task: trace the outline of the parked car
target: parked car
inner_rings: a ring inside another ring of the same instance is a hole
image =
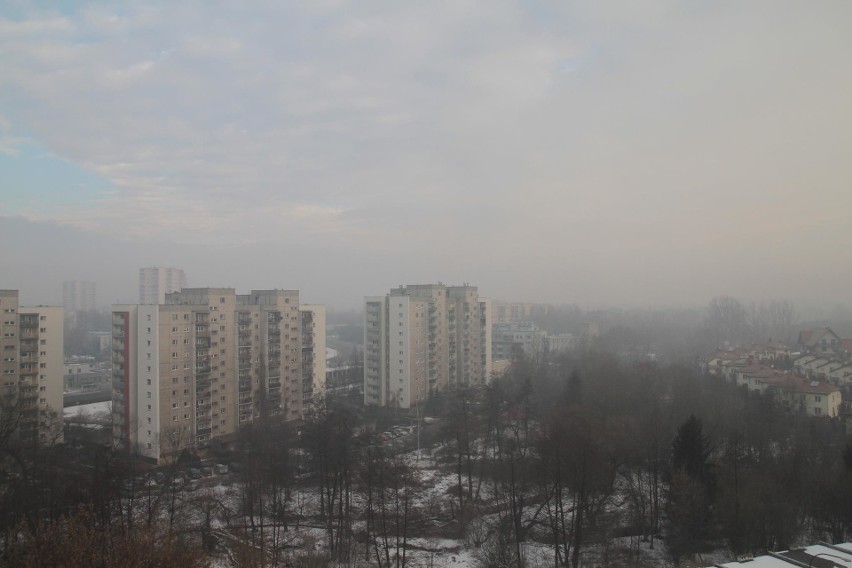
[[[215,467],[215,471],[218,475],[222,475],[227,474],[229,469],[227,464],[217,464]]]

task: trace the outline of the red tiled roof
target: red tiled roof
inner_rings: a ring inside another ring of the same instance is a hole
[[[814,394],[829,394],[839,390],[838,388],[830,384],[818,381],[812,381],[808,379],[799,379],[795,389],[799,392],[802,392]]]

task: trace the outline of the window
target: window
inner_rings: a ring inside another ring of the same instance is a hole
[[[40,333],[45,333],[47,332],[47,328],[40,328]]]
[[[152,383],[151,379],[149,379],[151,378],[147,379],[147,385],[151,385]],[[150,367],[149,370],[150,372]]]
[[[149,403],[147,406],[147,410],[149,410],[149,412],[152,408],[152,407]]]

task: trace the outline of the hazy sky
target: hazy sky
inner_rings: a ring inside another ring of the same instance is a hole
[[[139,266],[170,265],[185,268],[191,285],[300,289],[307,300],[347,308],[403,282],[473,283],[491,297],[532,301],[625,304],[702,304],[721,292],[747,299],[789,297],[849,302],[852,291],[852,2],[713,1],[401,2],[48,2],[4,0],[0,10],[0,288],[21,288],[24,302],[60,302],[63,279],[97,280],[99,302],[135,301]]]

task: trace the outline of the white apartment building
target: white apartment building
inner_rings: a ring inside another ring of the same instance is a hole
[[[117,305],[113,307],[113,437],[117,444],[147,457],[158,459],[186,448],[195,449],[208,447],[213,439],[230,440],[243,427],[262,417],[275,417],[281,420],[295,420],[304,418],[314,392],[322,388],[325,370],[315,364],[318,358],[324,362],[325,314],[321,306],[300,306],[298,290],[255,290],[245,295],[237,295],[233,288],[185,288],[180,292],[168,294],[164,304]]]
[[[187,287],[187,281],[185,273],[182,269],[170,267],[149,267],[139,269],[139,304],[161,304],[165,303],[165,294],[179,291],[183,288]]]
[[[448,287],[440,284],[402,286],[381,297],[365,298],[364,403],[409,408],[423,401],[432,393],[450,388],[486,384],[491,371],[489,305],[487,300],[479,298],[477,288],[469,285]]]
[[[62,307],[21,307],[17,290],[0,290],[0,327],[2,331],[0,342],[0,395],[4,412],[9,411],[20,412],[23,418],[16,434],[19,440],[41,445],[48,445],[62,441],[63,382],[64,312]]]

